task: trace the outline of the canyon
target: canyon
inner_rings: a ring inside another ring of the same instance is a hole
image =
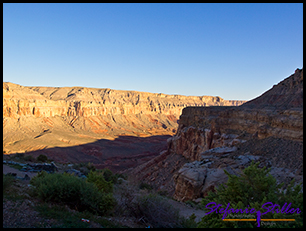
[[[10,83],[3,83],[3,148],[5,154],[23,153],[36,157],[42,154],[57,162],[69,163],[92,162],[96,168],[108,168],[116,172],[124,173],[150,185],[158,191],[163,191],[178,201],[199,200],[228,179],[225,171],[237,175],[253,161],[259,162],[259,167],[267,167],[279,183],[285,183],[284,188],[293,178],[298,183],[303,183],[303,69],[297,69],[294,73],[258,97],[247,102],[236,100],[224,100],[220,97],[206,96],[189,96],[158,94],[141,92],[75,87],[26,87]]]
[[[98,168],[108,167],[112,170],[118,171],[135,166],[147,161],[156,156],[163,150],[167,148],[166,140],[176,133],[178,125],[178,119],[183,109],[187,106],[239,106],[245,101],[233,100],[224,100],[220,97],[208,96],[194,96],[172,95],[132,91],[78,87],[27,87],[12,83],[3,82],[3,150],[5,154],[23,153],[36,157],[42,154],[55,161],[66,163],[91,162]]]
[[[285,79],[260,96],[237,107],[228,106],[220,107],[188,107],[184,108],[180,117],[178,129],[175,135],[167,140],[167,149],[148,162],[129,170],[131,174],[135,175],[139,179],[153,185],[159,190],[166,191],[177,200],[182,201],[195,200],[205,196],[210,190],[214,190],[218,185],[227,181],[227,176],[224,171],[237,175],[253,161],[260,162],[259,167],[271,167],[271,173],[279,183],[284,182],[286,186],[293,178],[297,184],[303,181],[303,69],[297,69],[294,74]]]

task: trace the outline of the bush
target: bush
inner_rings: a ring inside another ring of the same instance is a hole
[[[95,166],[91,163],[89,162],[86,167],[87,167],[87,170],[90,171],[96,171],[96,170]]]
[[[118,176],[119,177],[124,175],[120,174],[114,174],[110,169],[106,168],[105,169],[101,169],[97,171],[100,173],[102,173],[102,174],[104,178],[107,182],[117,183]]]
[[[47,162],[48,160],[47,156],[46,156],[42,154],[38,156],[37,159],[38,162]]]
[[[25,155],[23,159],[26,161],[34,162],[33,161],[35,160],[33,156],[29,155],[26,155],[26,157]]]
[[[3,174],[3,193],[9,190],[12,186],[14,182],[14,177],[10,175],[7,175]]]
[[[99,191],[98,187],[94,184],[83,180],[75,176],[66,173],[62,174],[56,173],[52,174],[48,174],[43,171],[36,176],[32,178],[30,182],[34,187],[32,187],[32,195],[37,197],[46,202],[55,202],[68,205],[72,208],[81,211],[87,210],[89,211],[98,213],[99,215],[103,215],[109,212],[114,206],[115,201],[112,194]]]
[[[160,190],[156,192],[159,194],[157,195],[163,196],[167,196],[165,197],[169,196],[169,194],[167,190]]]
[[[258,163],[254,164],[253,161],[251,165],[243,170],[240,176],[231,175],[226,170],[225,172],[228,176],[228,180],[224,187],[222,184],[215,192],[209,192],[208,196],[201,201],[204,206],[211,202],[215,202],[217,204],[222,204],[222,208],[226,208],[229,202],[230,204],[229,209],[232,208],[245,210],[247,208],[254,208],[258,211],[265,212],[266,210],[260,207],[267,202],[280,205],[281,207],[286,203],[292,203],[290,207],[298,208],[302,211],[299,215],[298,213],[290,214],[274,213],[270,212],[261,216],[261,219],[295,219],[295,222],[279,221],[275,222],[272,227],[303,227],[303,193],[301,193],[301,184],[294,186],[294,181],[292,181],[285,192],[281,190],[283,184],[277,185],[276,180],[273,176],[269,174],[270,169],[262,168],[263,169],[258,168]],[[213,212],[205,216],[204,216],[198,226],[199,228],[238,227],[250,228],[257,227],[258,222],[242,221],[226,222],[221,220],[224,214]],[[236,214],[246,218],[247,213],[241,214],[240,212]],[[253,218],[257,218],[257,217],[255,212]],[[229,218],[228,214],[226,218]]]
[[[149,194],[147,195],[139,196],[136,201],[135,205],[137,209],[136,212],[136,217],[140,218],[143,222],[150,225],[154,228],[169,228],[182,227],[182,217],[179,216],[179,210],[174,208],[166,199],[156,194]]]
[[[181,222],[183,228],[196,228],[197,226],[197,222],[195,221],[196,217],[196,216],[193,212],[192,215],[190,215],[188,219],[183,218]]]
[[[100,191],[107,193],[112,193],[113,191],[113,185],[111,181],[106,181],[106,179],[104,177],[103,173],[101,173],[94,171],[90,171],[90,172],[87,176],[87,182],[93,183],[99,190]]]
[[[149,194],[145,191],[139,191],[139,182],[129,181],[130,182],[125,182],[119,185],[115,185],[116,189],[115,191],[118,204],[116,204],[115,211],[116,216],[124,217],[129,216],[135,218],[140,222],[147,226],[155,228],[162,227],[178,227],[185,228],[196,227],[195,217],[193,216],[187,219],[183,217],[179,216],[179,210],[173,207],[167,198],[154,193]]]
[[[149,190],[149,191],[153,189],[153,188],[150,184],[143,182],[141,182],[139,186],[140,189],[145,189]]]

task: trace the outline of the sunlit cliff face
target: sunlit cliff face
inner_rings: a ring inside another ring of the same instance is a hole
[[[112,139],[120,135],[137,136],[142,137],[156,135],[171,135],[175,134],[178,124],[178,120],[183,108],[187,106],[205,106],[232,105],[236,106],[241,104],[245,101],[236,101],[224,100],[220,97],[204,96],[199,97],[191,96],[172,95],[148,93],[144,92],[122,91],[107,89],[84,88],[78,87],[73,88],[65,87],[61,88],[43,87],[24,87],[16,84],[8,83],[3,83],[3,148],[8,152],[21,152],[51,147],[59,147],[82,144],[102,138]],[[51,132],[40,136],[47,128]],[[40,138],[33,139],[39,135]]]

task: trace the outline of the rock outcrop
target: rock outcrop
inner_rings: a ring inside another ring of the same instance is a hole
[[[12,161],[3,161],[3,164],[18,165],[21,167],[20,171],[29,172],[38,172],[45,171],[48,173],[53,173],[56,171],[58,171],[58,168],[53,162],[49,164],[50,163],[42,163],[44,164],[36,163],[31,164],[29,163],[25,164]]]
[[[188,107],[184,109],[180,119],[179,128],[176,135],[170,139],[169,147],[174,152],[181,155],[194,162],[186,164],[178,172],[174,177],[175,185],[176,183],[174,198],[181,200],[191,200],[205,195],[207,191],[226,181],[227,177],[223,170],[229,171],[235,169],[237,173],[241,167],[247,166],[252,160],[257,161],[262,158],[262,166],[272,166],[273,170],[283,164],[281,161],[275,161],[271,164],[272,159],[267,158],[268,156],[257,155],[251,150],[255,147],[249,147],[249,152],[243,153],[237,151],[237,147],[247,147],[250,139],[268,139],[273,140],[277,139],[296,142],[296,147],[289,151],[298,153],[295,161],[301,160],[303,155],[302,149],[303,133],[303,69],[297,69],[294,74],[287,78],[259,97],[244,104],[238,107],[210,107],[206,108],[194,107]],[[281,174],[283,182],[289,172],[296,181],[301,182],[303,178],[298,174],[294,174],[298,168],[302,172],[303,166],[290,165],[291,161],[287,160],[287,165],[282,167],[288,172]],[[281,152],[277,146],[269,154],[277,158],[282,159],[284,155],[288,156],[289,153]],[[276,177],[275,171],[270,172]],[[219,162],[218,168],[214,162]],[[278,155],[274,152],[280,152]]]
[[[259,97],[238,107],[219,107],[215,106],[207,107],[188,107],[184,108],[180,117],[177,133],[172,137],[168,139],[168,156],[164,157],[164,161],[168,161],[168,157],[180,156],[184,158],[179,160],[182,164],[180,168],[173,166],[167,171],[172,173],[173,179],[166,185],[162,179],[158,178],[159,172],[163,172],[162,176],[167,174],[164,169],[154,170],[149,170],[144,167],[133,170],[141,178],[141,172],[145,172],[147,176],[156,175],[153,182],[159,189],[162,185],[175,199],[185,201],[205,196],[209,190],[213,190],[218,184],[226,182],[228,176],[224,173],[224,169],[233,174],[238,174],[244,168],[250,164],[252,160],[261,162],[260,166],[272,167],[271,174],[277,178],[279,182],[287,182],[293,178],[298,182],[302,182],[303,158],[303,69],[297,69],[294,74],[287,78]],[[148,177],[143,177],[142,180],[149,181]]]

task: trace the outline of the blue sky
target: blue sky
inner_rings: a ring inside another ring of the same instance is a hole
[[[205,4],[3,4],[3,81],[16,83],[25,86],[36,86],[71,87],[76,86],[140,91],[158,93],[200,96],[204,95],[219,96],[225,99],[234,99],[249,100],[258,96],[294,72],[296,68],[302,68],[303,62],[303,3],[285,4],[236,4]]]

